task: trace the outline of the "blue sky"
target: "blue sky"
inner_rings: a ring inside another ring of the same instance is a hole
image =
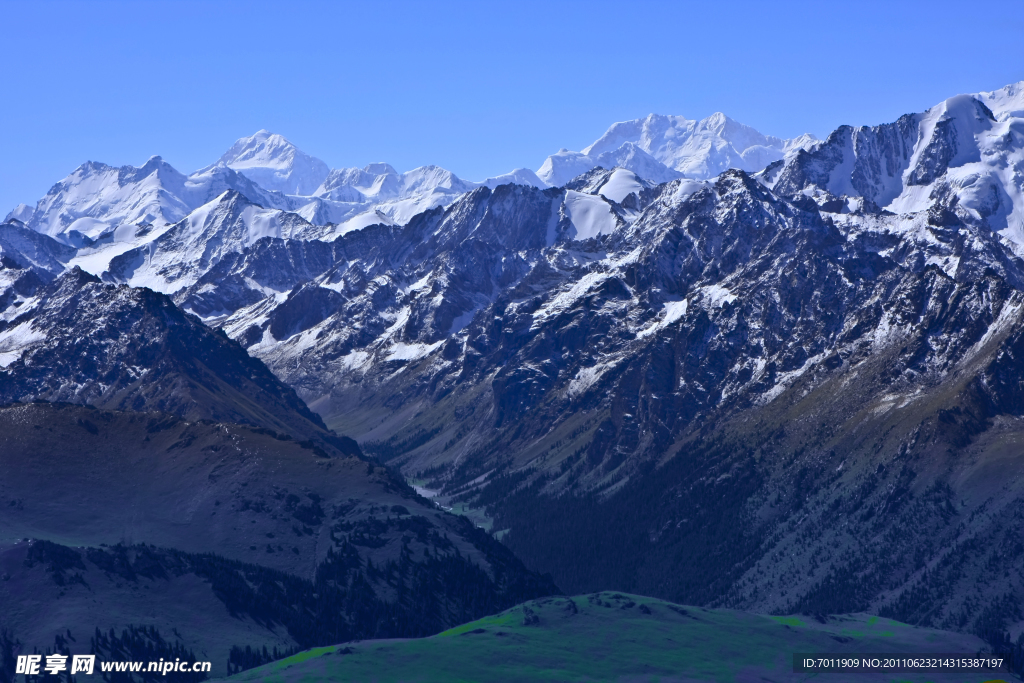
[[[84,160],[137,165],[157,153],[185,173],[212,162],[237,138],[267,127],[335,168],[388,160],[401,171],[433,162],[471,180],[525,166],[536,169],[550,152],[587,146],[613,122],[656,112],[698,118],[720,111],[767,134],[789,137],[808,131],[823,137],[838,125],[884,123],[959,93],[993,89],[1024,79],[1024,2],[713,2],[491,2],[304,2],[0,1],[0,92],[0,218],[18,202],[32,203]]]

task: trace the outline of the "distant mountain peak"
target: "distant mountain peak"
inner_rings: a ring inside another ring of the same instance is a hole
[[[316,190],[327,176],[330,170],[324,162],[303,152],[281,135],[262,129],[251,136],[240,138],[221,156],[218,162],[239,172],[266,189],[292,195],[310,195]]]
[[[563,149],[545,161],[537,175],[548,184],[559,186],[591,168],[621,166],[651,181],[662,182],[682,176],[703,179],[711,178],[730,168],[757,171],[782,158],[793,149],[813,144],[817,141],[810,133],[790,141],[766,136],[718,111],[703,119],[693,120],[681,116],[650,114],[642,118],[614,123],[600,138],[580,152],[573,152]]]
[[[366,165],[363,169],[366,173],[377,175],[386,174],[397,174],[396,169],[386,162],[374,162]]]

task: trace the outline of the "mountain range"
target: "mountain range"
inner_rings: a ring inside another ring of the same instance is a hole
[[[238,141],[216,162],[186,177],[157,156],[140,166],[115,168],[95,161],[83,164],[31,207],[22,203],[6,216],[83,251],[78,260],[84,268],[99,275],[116,255],[154,240],[164,228],[180,221],[229,190],[238,191],[265,210],[246,220],[254,238],[262,235],[289,236],[274,221],[280,211],[291,212],[314,224],[332,228],[321,236],[330,237],[380,222],[404,225],[415,215],[429,209],[450,204],[457,197],[477,187],[514,183],[539,187],[560,186],[573,177],[598,166],[620,166],[656,182],[683,176],[709,178],[732,166],[757,171],[789,150],[808,145],[815,139],[808,135],[789,141],[766,137],[718,113],[700,121],[652,115],[644,119],[614,124],[606,134],[580,154],[564,150],[546,159],[538,174],[523,168],[479,182],[468,182],[437,166],[424,166],[402,174],[386,163],[372,163],[362,168],[329,169],[325,163],[302,152],[284,138],[264,130]]]
[[[463,513],[486,530],[466,561],[484,568],[507,547],[508,583],[491,578],[490,607],[554,591],[628,590],[683,603],[777,613],[871,612],[914,624],[1001,638],[1024,630],[1024,559],[1020,443],[1024,423],[1024,81],[995,91],[955,96],[927,110],[876,126],[841,126],[823,140],[770,138],[718,114],[701,121],[657,115],[617,124],[583,152],[562,151],[530,170],[472,184],[434,166],[399,174],[385,163],[335,171],[267,131],[239,140],[216,164],[184,177],[156,156],[140,168],[84,164],[32,207],[18,206],[0,227],[0,396],[23,412],[42,400],[94,406],[127,436],[137,411],[257,432],[245,439],[291,437],[311,457],[368,464],[388,495],[401,495],[438,529],[454,524],[441,508]],[[196,553],[162,530],[151,543]],[[372,585],[375,560],[362,553],[358,572]],[[67,429],[93,419],[67,406]],[[263,494],[271,518],[292,514]],[[395,595],[395,581],[372,594],[385,603]],[[229,561],[256,563],[245,544]],[[347,521],[350,544],[365,528]],[[239,511],[251,497],[232,489]]]

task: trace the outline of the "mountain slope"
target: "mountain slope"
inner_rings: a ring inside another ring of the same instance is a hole
[[[225,673],[232,648],[260,647],[290,651],[357,638],[426,635],[556,589],[549,581],[526,571],[507,549],[462,518],[441,511],[385,469],[354,457],[323,458],[314,447],[260,428],[224,423],[186,421],[165,413],[108,411],[67,404],[32,403],[0,406],[0,607],[5,615],[5,637],[19,641],[22,653],[59,644],[79,655],[93,648],[107,659],[118,659],[112,648],[125,632],[152,644],[178,642]]]
[[[263,237],[309,239],[329,233],[329,229],[314,227],[296,214],[276,209],[264,209],[237,192],[229,190],[193,212],[188,217],[168,228],[152,241],[118,255],[111,260],[104,278],[110,281],[127,283],[135,287],[145,286],[159,292],[170,293],[192,285],[223,259],[239,252]]]
[[[638,678],[677,681],[806,681],[812,674],[793,672],[793,652],[863,653],[868,652],[901,654],[947,651],[974,652],[985,647],[978,639],[958,634],[913,628],[898,622],[858,614],[825,618],[773,617],[730,611],[687,607],[637,595],[605,592],[586,595],[536,600],[425,639],[380,642],[368,641],[307,652],[236,676],[238,681],[349,680],[404,681],[521,681],[560,680],[618,681]],[[924,681],[965,681],[964,674],[909,673],[891,674],[859,671],[853,675],[859,681]]]
[[[252,136],[241,138],[221,156],[216,165],[225,165],[241,173],[265,189],[289,195],[311,195],[326,178],[330,170],[324,162],[304,153],[280,135],[262,129]]]
[[[75,249],[30,229],[18,220],[0,224],[0,256],[10,263],[10,267],[33,270],[40,277],[54,276],[60,274],[76,253]]]
[[[284,197],[261,189],[246,178],[223,166],[209,169],[187,177],[177,171],[157,155],[139,167],[125,166],[118,168],[95,162],[83,164],[62,181],[53,186],[44,198],[40,199],[31,215],[20,219],[35,230],[77,248],[85,247],[96,248],[104,242],[125,242],[135,238],[149,226],[156,228],[179,221],[194,210],[228,189],[233,189],[266,206],[289,206]]]
[[[1000,606],[1016,598],[1021,584],[1015,554],[958,558],[943,551],[958,544],[1001,545],[1015,529],[1016,489],[1000,490],[999,466],[1018,430],[1020,372],[1015,363],[1024,270],[1013,235],[971,205],[940,193],[922,210],[897,215],[859,197],[782,183],[807,165],[808,151],[754,177],[733,170],[712,182],[681,180],[653,187],[618,171],[593,170],[558,191],[508,188],[470,193],[441,213],[425,214],[405,227],[362,231],[336,244],[339,266],[292,291],[290,307],[269,299],[239,309],[221,323],[325,415],[328,424],[359,436],[367,448],[440,491],[445,504],[478,508],[516,551],[573,591],[607,586],[658,593],[674,599],[765,609],[877,610],[921,623],[978,631],[1020,620]],[[933,184],[973,161],[922,153],[910,169]],[[938,122],[966,111],[988,136],[978,106],[956,100],[933,117]],[[1012,146],[992,158],[997,170],[1018,152]],[[993,573],[1009,572],[1009,587],[984,582]],[[820,530],[821,541],[810,542],[800,522]],[[857,551],[880,537],[878,554]],[[926,591],[928,610],[913,611]],[[779,562],[795,552],[803,561]]]
[[[1024,395],[1019,329],[1024,321],[1024,262],[1021,258],[1020,84],[991,93],[959,96],[881,127],[840,128],[821,143],[765,139],[721,117],[699,122],[654,117],[616,127],[581,156],[583,173],[554,188],[506,184],[475,189],[435,167],[404,175],[383,164],[331,174],[315,209],[348,204],[359,222],[320,227],[254,204],[252,196],[228,194],[117,263],[115,278],[147,277],[261,360],[334,428],[357,437],[370,452],[437,493],[442,504],[468,510],[531,563],[574,592],[614,586],[683,601],[766,610],[877,611],[921,624],[988,633],[1024,625],[1014,607],[1024,595],[1018,515],[1020,463],[1014,452]],[[14,362],[49,329],[28,324],[37,304],[24,297],[8,316],[1,349]],[[679,177],[656,156],[712,174],[716,165],[775,161],[755,174],[731,169],[706,180]],[[373,196],[432,206],[402,223],[360,202]],[[659,185],[619,159],[672,171]],[[274,216],[270,230],[243,216]],[[618,168],[587,166],[608,154]],[[106,381],[86,385],[102,395]]]
[[[22,204],[7,216],[81,250],[76,264],[99,276],[107,268],[111,259],[126,251],[149,244],[167,225],[175,224],[229,189],[266,208],[295,212],[305,220],[318,225],[336,224],[335,235],[381,222],[405,225],[415,214],[448,204],[471,189],[513,183],[542,187],[562,184],[596,167],[624,167],[650,182],[664,182],[683,175],[708,178],[730,167],[758,170],[788,151],[811,144],[807,136],[790,142],[766,137],[719,114],[700,121],[652,115],[644,119],[616,124],[582,153],[564,151],[548,159],[537,174],[523,168],[478,182],[466,182],[445,169],[428,165],[401,174],[384,162],[364,167],[329,170],[323,162],[302,152],[282,136],[264,130],[240,139],[214,163],[186,177],[156,155],[140,167],[126,166],[117,168],[93,161],[82,165],[49,191],[33,208]]]
[[[355,453],[354,444],[327,431],[319,417],[312,413],[290,388],[283,385],[258,361],[249,357],[238,345],[178,310],[168,298],[148,290],[103,284],[76,268],[37,293],[35,300],[6,318],[0,331],[0,344],[6,343],[6,365],[0,373],[0,402],[36,400],[67,401],[114,409],[159,410],[194,419],[249,423],[312,441],[331,453]]]
[[[0,320],[7,320],[16,314],[17,308],[26,302],[46,283],[51,281],[62,272],[75,253],[74,249],[30,229],[16,219],[0,225]],[[8,341],[6,345],[0,343],[0,368],[13,359],[5,347],[14,342]]]
[[[894,123],[871,127],[840,127],[815,149],[799,152],[788,162],[765,172],[765,182],[784,195],[821,193],[858,199],[899,214],[917,213],[935,206],[960,207],[993,230],[1002,233],[1017,244],[1024,244],[1024,177],[1020,170],[1024,153],[1024,134],[1019,130],[1024,119],[1019,108],[1021,84],[1014,84],[995,92],[955,96],[921,114],[906,115]]]
[[[984,629],[987,619],[1017,621],[1012,612],[987,612],[1022,585],[1014,554],[953,556],[943,549],[965,544],[1002,548],[1018,527],[1011,512],[1019,503],[1019,488],[1003,488],[1005,469],[1019,474],[1021,465],[1003,449],[1019,432],[1017,337],[1022,312],[1021,263],[999,236],[971,222],[970,214],[928,213],[914,229],[900,234],[884,215],[876,219],[891,231],[869,231],[809,206],[780,200],[741,174],[726,174],[712,187],[678,195],[681,185],[663,186],[630,228],[603,238],[610,255],[601,266],[584,260],[577,273],[536,275],[538,287],[506,293],[464,330],[462,351],[432,353],[379,383],[351,385],[373,437],[393,432],[379,452],[396,458],[408,472],[427,472],[450,500],[487,508],[515,551],[573,591],[610,585],[688,600],[763,609],[877,610],[947,628]],[[910,614],[911,596],[930,589],[929,610]],[[1006,571],[1010,584],[986,584],[981,578]],[[878,556],[861,548],[879,537]],[[348,412],[346,427],[360,433]]]

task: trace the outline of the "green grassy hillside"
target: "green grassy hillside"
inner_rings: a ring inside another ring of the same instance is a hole
[[[230,680],[275,682],[358,681],[362,683],[415,682],[575,681],[774,682],[817,680],[843,683],[844,674],[813,676],[792,673],[793,652],[844,653],[973,653],[984,649],[984,643],[973,636],[920,628],[864,614],[827,617],[772,617],[729,610],[692,608],[640,596],[606,592],[582,596],[536,600],[424,639],[365,641],[312,650],[238,675]],[[916,674],[880,675],[857,673],[857,682],[893,681],[978,683],[993,680],[992,676],[965,674],[920,675]]]

